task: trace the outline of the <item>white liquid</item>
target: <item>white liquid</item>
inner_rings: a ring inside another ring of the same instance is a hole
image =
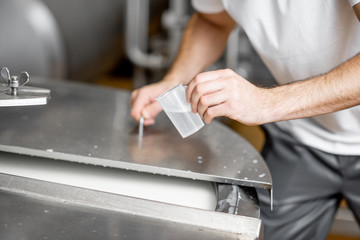
[[[194,133],[200,129],[204,126],[204,123],[199,115],[200,114],[195,114],[190,111],[166,111],[166,113],[169,118],[182,136],[184,138]]]
[[[28,157],[16,156],[16,158],[8,158],[1,156],[0,161],[0,172],[2,173],[20,176],[52,182],[118,194],[133,197],[157,201],[208,210],[214,210],[217,202],[217,196],[212,183],[204,181],[194,181],[189,179],[164,176],[103,167],[72,163],[64,161],[58,161],[50,159],[41,159],[34,157],[30,158]]]

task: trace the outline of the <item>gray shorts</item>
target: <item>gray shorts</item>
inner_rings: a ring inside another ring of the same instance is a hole
[[[360,156],[343,156],[330,154],[316,149],[311,148],[299,142],[286,132],[283,131],[274,124],[268,124],[264,126],[267,139],[262,154],[269,167],[273,179],[274,201],[274,208],[272,212],[270,209],[270,200],[268,190],[258,190],[261,209],[261,215],[264,225],[264,240],[289,240],[302,239],[306,240],[313,239],[325,239],[330,229],[337,209],[341,200],[343,197],[357,219],[358,223],[360,222]]]

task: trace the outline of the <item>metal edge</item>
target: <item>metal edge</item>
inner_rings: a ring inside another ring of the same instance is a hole
[[[76,155],[58,152],[51,152],[51,158],[56,159],[54,160],[68,161],[80,163],[91,164],[97,166],[103,166],[135,171],[140,172],[153,173],[161,175],[165,175],[169,176],[180,177],[190,179],[207,181],[237,185],[241,186],[261,188],[268,189],[272,189],[272,183],[248,180],[244,181],[241,179],[220,177],[215,175],[203,174],[194,173],[190,171],[182,171],[180,170],[163,168],[155,166],[133,163],[124,162],[120,161],[115,161],[106,159]],[[49,158],[49,153],[45,150],[36,150],[15,146],[6,146],[0,144],[0,151],[11,153],[21,154],[31,156],[35,156],[40,157]]]
[[[232,233],[241,236],[241,239],[260,239],[262,228],[261,220],[256,218],[236,215],[181,206],[125,196],[60,184],[0,173],[0,192],[21,195],[27,198],[38,199],[44,201],[49,201],[70,206],[83,206],[105,210],[115,213],[120,213],[147,218],[155,219],[194,226],[201,228]]]

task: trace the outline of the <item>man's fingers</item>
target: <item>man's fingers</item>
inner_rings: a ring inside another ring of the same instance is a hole
[[[155,119],[145,119],[144,122],[144,126],[147,126],[155,124]]]
[[[186,93],[186,97],[188,102],[192,101],[191,100],[191,96],[193,92],[197,85],[201,84],[205,82],[214,80],[218,79],[225,74],[227,75],[230,70],[226,69],[225,70],[221,69],[223,70],[210,71],[201,73],[196,75],[189,84]]]
[[[213,119],[220,116],[226,116],[227,111],[225,102],[221,104],[217,105],[207,108],[203,116],[203,119],[206,124],[210,124]]]
[[[208,108],[224,103],[228,98],[228,96],[221,91],[218,91],[216,92],[202,96],[199,101],[197,108],[198,113],[203,117]]]
[[[138,95],[139,90],[135,90],[131,93],[130,102],[130,106],[133,106],[136,99]]]
[[[191,108],[194,113],[199,112],[199,111],[198,107],[201,105],[200,101],[206,101],[211,100],[206,96],[222,91],[224,88],[223,81],[220,81],[217,79],[208,81],[199,84],[195,87],[192,93],[190,101],[191,103]]]
[[[143,106],[147,104],[148,101],[144,100],[146,99],[140,99],[139,94],[139,90],[134,90],[136,91],[132,92],[130,100],[131,111],[130,112],[131,117],[135,119],[136,121],[140,121],[139,120],[141,116],[141,112],[143,108]]]
[[[160,105],[157,101],[155,101],[145,107],[141,113],[141,114],[144,118],[144,125],[150,125],[155,123],[155,118],[162,109]]]
[[[215,80],[218,76],[218,74],[214,73],[217,71],[209,71],[211,72],[206,72],[198,74],[194,77],[188,85],[186,93],[186,98],[189,103],[191,100],[192,94],[195,88],[200,84],[207,81],[213,80],[215,77]]]

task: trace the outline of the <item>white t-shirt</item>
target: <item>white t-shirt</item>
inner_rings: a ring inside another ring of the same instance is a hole
[[[197,11],[205,13],[216,13],[224,10],[243,28],[255,49],[276,80],[281,84],[309,78],[328,72],[360,52],[360,23],[357,19],[352,7],[357,4],[360,0],[300,0],[296,1],[282,0],[192,0],[193,6]],[[297,138],[305,144],[330,153],[345,155],[360,155],[360,105],[343,111],[307,118],[278,122],[277,124],[283,129],[290,132]]]

